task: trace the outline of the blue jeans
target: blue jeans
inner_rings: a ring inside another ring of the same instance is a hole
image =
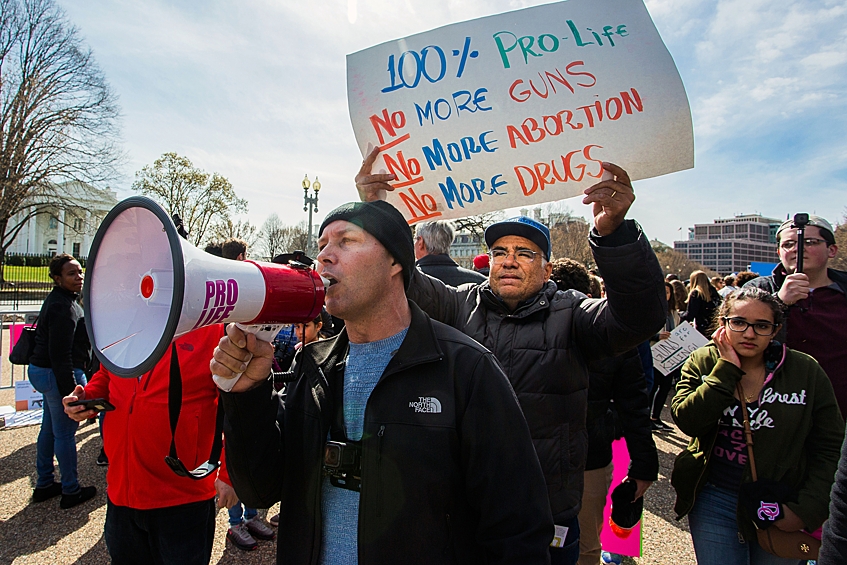
[[[737,493],[707,483],[703,490],[697,497],[694,507],[688,516],[690,529],[698,565],[798,565],[798,560],[777,557],[767,552],[759,546],[755,538],[751,540],[742,540],[738,530],[736,512],[738,500]]]
[[[43,414],[41,427],[37,442],[37,477],[36,488],[50,487],[54,482],[54,466],[53,461],[54,453],[59,464],[63,494],[76,494],[80,489],[77,473],[77,453],[75,439],[78,423],[65,414],[62,402],[63,397],[58,388],[55,376],[52,369],[29,365],[28,375],[31,385],[43,395]],[[73,369],[76,383],[84,386],[87,382],[84,372],[80,369]]]
[[[214,499],[210,500],[150,510],[139,510],[115,505],[108,501],[104,532],[104,537],[113,565],[207,565],[210,561],[214,537],[216,510]]]
[[[638,351],[645,377],[648,392],[652,390],[654,381],[654,372],[652,352],[649,340],[648,341],[640,344],[636,347],[637,351]]]
[[[240,499],[235,505],[228,510],[230,526],[235,526],[242,523],[242,518],[246,521],[255,518],[258,512],[257,509],[250,508],[242,505]]]

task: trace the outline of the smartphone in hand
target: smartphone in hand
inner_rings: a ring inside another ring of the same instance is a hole
[[[84,406],[87,410],[104,411],[110,411],[115,410],[115,406],[111,404],[108,400],[101,398],[96,399],[80,400],[68,403],[68,406]]]

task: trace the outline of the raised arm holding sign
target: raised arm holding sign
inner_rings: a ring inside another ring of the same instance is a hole
[[[551,563],[573,565],[579,556],[578,514],[582,495],[582,475],[585,462],[586,360],[624,351],[652,335],[662,323],[666,308],[662,273],[647,240],[635,222],[624,218],[635,198],[627,172],[614,164],[602,163],[610,178],[586,188],[583,202],[594,206],[595,227],[590,237],[596,261],[605,274],[609,299],[594,300],[559,292],[550,280],[550,244],[548,228],[524,216],[489,225],[484,238],[491,251],[491,268],[488,281],[475,286],[463,285],[460,291],[414,269],[407,295],[433,318],[464,331],[494,352],[508,375],[536,441],[536,449],[545,473],[557,533],[551,550]],[[355,180],[360,198],[365,201],[389,199],[397,190],[394,173],[370,173],[380,156],[380,148],[373,148],[367,155]],[[564,451],[569,452],[567,468],[560,467]],[[561,442],[562,429],[567,429],[567,442]]]

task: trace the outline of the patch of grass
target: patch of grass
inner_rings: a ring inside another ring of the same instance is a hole
[[[50,283],[54,282],[49,278],[49,267],[45,266],[41,267],[27,266],[16,266],[4,265],[3,270],[4,280],[8,282],[37,282]]]

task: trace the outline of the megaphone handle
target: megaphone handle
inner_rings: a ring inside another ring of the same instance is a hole
[[[237,322],[236,326],[243,331],[249,333],[255,334],[257,339],[271,343],[285,324],[279,324],[271,325],[267,324],[259,325],[245,325]],[[225,378],[214,375],[213,379],[217,386],[222,390],[226,392],[230,392],[240,378],[242,373],[240,373],[231,378]],[[252,358],[252,353],[246,362],[249,363]]]

